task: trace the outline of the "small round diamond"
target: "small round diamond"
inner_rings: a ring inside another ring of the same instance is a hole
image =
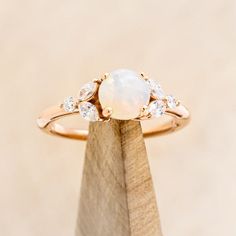
[[[63,107],[66,112],[73,112],[75,108],[75,104],[74,99],[71,95],[70,97],[67,97],[64,101]]]
[[[90,82],[86,84],[81,88],[81,90],[79,92],[78,98],[80,101],[84,101],[87,100],[93,96],[97,89],[97,84],[94,82]]]
[[[177,102],[175,98],[171,95],[170,95],[166,96],[166,98],[168,107],[172,109],[176,107],[177,106]]]
[[[161,100],[154,100],[156,101],[152,101],[149,105],[147,109],[147,110],[151,115],[155,117],[159,117],[165,113],[166,107],[163,101]]]
[[[146,81],[149,86],[151,90],[151,96],[156,99],[163,99],[164,97],[164,92],[161,87],[159,83],[157,81],[150,79],[146,80]]]
[[[89,121],[98,121],[99,119],[99,114],[97,109],[96,106],[89,102],[83,102],[79,104],[79,111],[81,116],[85,119]]]

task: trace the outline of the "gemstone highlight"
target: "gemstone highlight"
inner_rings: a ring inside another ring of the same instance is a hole
[[[167,97],[166,95],[167,105],[168,107],[172,109],[176,108],[177,104],[177,102],[174,96],[170,95],[168,95]]]
[[[75,102],[73,97],[71,96],[66,98],[65,99],[63,105],[64,110],[67,112],[73,112],[75,108]]]
[[[90,99],[95,93],[97,89],[97,84],[94,82],[88,82],[90,83],[86,83],[80,90],[78,96],[79,101],[84,101]]]
[[[89,102],[83,102],[79,104],[79,111],[81,116],[85,119],[89,121],[93,121],[92,122],[100,120],[99,119],[99,114],[97,109],[96,106]]]
[[[147,110],[151,115],[151,116],[158,117],[162,116],[165,112],[166,111],[166,107],[165,103],[161,100],[155,100],[151,102],[148,107]]]
[[[164,92],[161,87],[160,84],[156,81],[151,79],[147,79],[146,81],[151,90],[151,96],[156,99],[163,99],[164,97]]]

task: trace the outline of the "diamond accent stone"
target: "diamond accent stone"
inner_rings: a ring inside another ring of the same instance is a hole
[[[80,90],[78,95],[78,99],[81,101],[83,101],[87,100],[92,97],[95,93],[97,89],[97,84],[94,82],[88,82],[90,83],[86,83]]]
[[[176,108],[177,104],[177,102],[174,96],[170,95],[168,95],[167,97],[166,95],[167,105],[168,107],[172,109]]]
[[[99,114],[97,109],[96,106],[89,102],[83,102],[79,104],[79,111],[81,116],[85,119],[89,121],[98,121],[99,119]]]
[[[154,100],[156,101],[152,101],[149,105],[147,109],[147,110],[151,115],[155,117],[159,117],[163,115],[165,112],[166,108],[165,103],[161,100]]]
[[[71,95],[70,97],[68,97],[64,100],[63,107],[66,112],[73,112],[75,108],[75,104],[74,99]]]
[[[150,79],[146,80],[146,81],[149,86],[151,90],[151,96],[156,99],[163,99],[165,95],[164,96],[164,91],[162,89],[160,85],[157,81]]]

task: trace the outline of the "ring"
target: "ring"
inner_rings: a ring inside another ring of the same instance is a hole
[[[111,119],[143,121],[154,118],[162,118],[162,122],[158,119],[155,120],[154,127],[143,129],[143,133],[144,137],[159,135],[175,131],[185,126],[188,122],[190,117],[189,112],[174,96],[165,94],[158,82],[149,78],[142,73],[140,74],[128,69],[120,69],[104,75],[100,78],[86,84],[81,88],[77,96],[70,96],[65,99],[63,103],[49,108],[44,111],[37,120],[37,123],[40,128],[48,133],[74,139],[86,140],[88,136],[88,130],[66,127],[56,121],[63,117],[80,114],[86,120],[92,122],[106,122]]]

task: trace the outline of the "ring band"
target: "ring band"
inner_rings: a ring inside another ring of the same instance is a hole
[[[57,135],[64,137],[81,140],[87,140],[88,134],[88,130],[66,127],[57,122],[61,118],[68,116],[80,114],[84,119],[93,122],[103,122],[112,119],[142,121],[160,117],[164,118],[163,122],[156,118],[154,127],[147,129],[143,128],[143,133],[144,137],[154,136],[169,133],[177,130],[183,127],[188,123],[190,116],[188,110],[178,101],[174,97],[169,95],[165,95],[160,85],[155,81],[146,77],[144,74],[138,74],[132,71],[124,69],[120,69],[104,75],[101,79],[96,79],[92,82],[88,83],[81,88],[77,97],[69,97],[65,99],[63,103],[49,108],[44,111],[37,120],[37,123],[40,128],[50,134]]]

